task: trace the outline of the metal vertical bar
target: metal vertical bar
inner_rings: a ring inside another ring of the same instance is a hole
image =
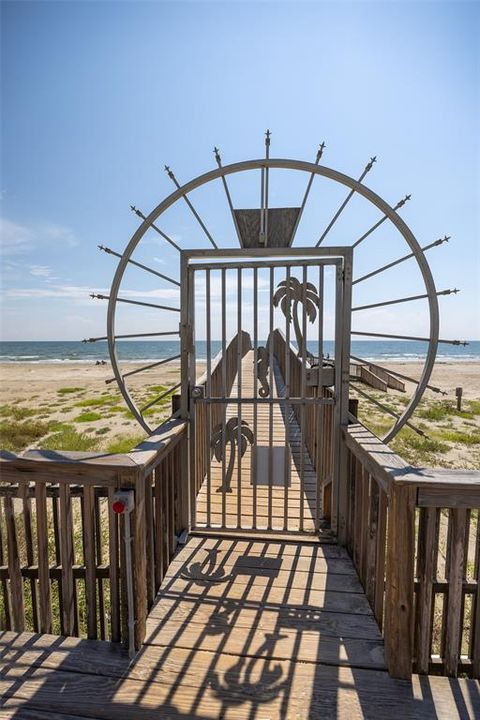
[[[267,525],[268,529],[272,529],[272,507],[273,485],[273,402],[269,404],[269,443],[268,466],[268,520]],[[274,280],[274,268],[270,267],[270,299],[269,326],[268,348],[269,358],[269,376],[270,394],[272,401],[274,396],[273,354],[273,308]]]
[[[221,297],[222,313],[221,322],[222,344],[222,397],[226,398],[226,306],[226,271],[223,267],[221,278]],[[226,432],[226,412],[227,406],[225,401],[222,404],[222,481],[221,485],[222,497],[221,501],[222,505],[222,528],[226,528],[226,494],[225,490],[226,468],[226,440],[225,436]]]
[[[352,270],[353,250],[348,248],[344,257],[344,263],[342,277],[341,357],[341,374],[340,397],[339,425],[344,426],[348,424],[348,411],[350,352],[350,345],[352,282]],[[338,495],[338,527],[337,531],[339,542],[346,545],[347,527],[348,498],[347,479],[348,453],[341,434],[340,426],[338,430],[340,437],[338,447],[339,486]]]
[[[264,242],[266,248],[268,245],[268,211],[269,197],[268,199],[269,191],[269,170],[268,165],[265,169],[265,207],[264,228],[264,232],[265,238]],[[266,155],[266,159],[269,160],[270,150],[270,132],[267,128],[265,141]]]
[[[237,270],[237,397],[240,402],[242,395],[242,300],[242,271],[240,267]],[[242,454],[241,450],[242,438],[242,405],[238,401],[237,412],[238,423],[237,426],[237,528],[240,529],[242,524],[241,507],[241,476]]]
[[[265,215],[264,211],[265,193],[265,169],[263,166],[261,169],[261,191],[260,214],[260,230],[259,245],[264,246],[265,239],[264,228]]]
[[[291,406],[286,401],[284,406],[285,438],[284,478],[284,531],[288,530],[288,508],[289,490],[291,479],[290,417]],[[285,314],[285,362],[284,385],[284,393],[287,400],[290,396],[290,319],[289,314]],[[287,291],[286,306],[288,309],[288,313],[291,313],[291,290],[290,286],[291,278],[291,269],[288,265],[286,268],[286,287]]]
[[[302,291],[302,356],[301,379],[301,397],[303,401],[306,397],[306,344],[307,346],[306,303],[307,267],[303,266]],[[305,482],[304,474],[305,470],[305,403],[302,402],[300,406],[301,424],[301,435],[300,450],[301,454],[300,463],[300,531],[304,531],[304,504]]]
[[[207,526],[211,527],[211,464],[210,460],[211,424],[211,405],[209,401],[212,395],[211,384],[211,299],[210,270],[206,269],[206,341],[207,369],[206,389],[207,401],[204,409],[206,425],[205,430],[207,473]]]
[[[341,265],[337,261],[336,266],[335,314],[335,328],[334,351],[335,377],[335,389],[334,424],[332,436],[334,465],[333,466],[333,471],[331,501],[331,529],[336,534],[338,526],[338,499],[340,470],[338,461],[339,457],[340,437],[341,407],[340,403],[342,382],[341,377],[342,368],[341,347],[342,325],[342,308],[343,304],[342,299],[343,273]]]
[[[181,417],[188,422],[189,418],[189,399],[188,376],[189,350],[188,340],[189,336],[188,315],[188,259],[185,253],[181,252],[181,322],[180,329],[181,351]],[[190,453],[186,452],[181,455],[181,472],[183,493],[186,500],[183,506],[183,514],[182,523],[185,528],[193,527],[192,516],[191,491],[193,468],[189,465]],[[190,423],[188,423],[187,431],[188,435],[188,448],[192,442],[191,430]]]
[[[195,416],[195,403],[191,403],[191,390],[195,384],[196,374],[196,361],[194,335],[195,331],[194,292],[195,275],[193,269],[189,269],[187,276],[188,278],[188,331],[189,355],[188,372],[188,384],[190,427],[191,436],[190,453],[190,474],[191,484],[190,489],[192,525],[196,526],[197,472],[197,457],[196,446],[197,442]]]
[[[253,384],[254,392],[253,394],[256,401],[258,394],[258,377],[257,373],[258,355],[258,268],[254,266],[253,271],[253,350],[254,354],[253,373]],[[258,478],[257,467],[258,460],[257,456],[258,448],[258,439],[257,435],[258,427],[258,416],[257,403],[255,402],[253,408],[253,430],[255,447],[253,453],[254,462],[252,466],[253,509],[253,528],[257,529],[257,482]]]
[[[324,318],[323,314],[324,310],[324,265],[319,265],[318,290],[318,297],[319,301],[318,308],[318,349],[317,353],[318,357],[318,377],[317,396],[322,400],[324,395],[323,382],[323,326]],[[316,473],[317,480],[316,491],[316,505],[315,530],[318,531],[320,524],[322,485],[321,469],[324,465],[319,456],[318,448],[322,446],[322,436],[324,429],[325,410],[323,404],[319,403],[316,411],[318,420],[317,429],[317,450]]]

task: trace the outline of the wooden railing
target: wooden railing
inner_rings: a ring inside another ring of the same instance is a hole
[[[408,465],[360,423],[344,428],[344,440],[349,451],[347,545],[378,623],[383,632],[389,672],[395,677],[410,678],[412,671],[453,676],[464,673],[476,678],[480,677],[480,472],[416,469]]]
[[[322,495],[322,505],[324,517],[330,520],[331,510],[331,484],[333,479],[334,455],[333,429],[334,405],[316,405],[308,404],[304,406],[303,416],[298,405],[294,407],[296,418],[303,431],[304,441],[309,453],[312,464],[316,471],[320,491]],[[308,359],[305,371],[305,385],[303,389],[303,362],[292,345],[287,346],[285,337],[279,329],[275,329],[273,333],[273,353],[277,360],[284,380],[289,381],[289,396],[294,397],[317,397],[328,398],[332,396],[330,388],[311,384],[308,378],[310,373],[317,372],[316,368],[311,368]],[[325,368],[325,377],[328,372],[334,373],[331,368]],[[289,365],[287,369],[287,352]]]
[[[176,546],[177,536],[188,526],[187,481],[183,468],[186,451],[186,424],[172,419],[160,427],[158,431],[130,453],[122,455],[105,455],[94,453],[31,451],[20,457],[2,452],[0,465],[0,629],[83,636],[126,642],[131,650],[139,648],[145,636],[146,618]],[[134,496],[134,508],[129,517],[115,514],[112,507],[115,491],[130,490]],[[131,539],[126,531],[129,525],[131,529]]]

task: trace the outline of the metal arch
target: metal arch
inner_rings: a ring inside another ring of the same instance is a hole
[[[421,272],[427,291],[430,315],[430,340],[423,372],[416,390],[410,402],[397,422],[382,440],[387,443],[394,437],[412,415],[427,386],[434,364],[437,352],[439,331],[439,309],[435,285],[429,266],[417,240],[402,218],[379,196],[361,183],[340,172],[324,166],[305,161],[286,159],[263,158],[235,163],[217,168],[195,178],[179,188],[164,199],[145,219],[131,238],[119,262],[112,283],[107,315],[107,324],[108,346],[114,374],[126,403],[138,420],[141,425],[149,434],[152,430],[138,411],[124,383],[119,368],[115,345],[115,307],[121,280],[129,259],[143,236],[153,222],[174,203],[186,194],[207,183],[230,174],[265,168],[289,169],[312,173],[326,177],[350,188],[369,201],[388,217],[406,241],[415,257]]]

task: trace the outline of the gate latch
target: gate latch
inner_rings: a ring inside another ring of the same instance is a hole
[[[200,399],[204,397],[204,388],[201,386],[194,386],[191,391],[191,397],[196,400]]]

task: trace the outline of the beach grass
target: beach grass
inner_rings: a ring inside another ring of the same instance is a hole
[[[145,434],[130,434],[117,437],[116,440],[112,442],[107,446],[106,451],[110,453],[127,453],[133,450],[140,443],[145,440]]]
[[[64,451],[74,450],[85,451],[97,449],[97,440],[82,433],[78,433],[73,427],[67,425],[58,432],[50,435],[43,439],[41,444],[43,448],[51,450],[66,450]]]
[[[20,422],[13,420],[9,420],[0,422],[0,447],[5,450],[19,452],[44,437],[49,432],[49,424],[41,420],[28,420]]]
[[[93,422],[104,419],[101,413],[91,411],[93,412],[86,412],[82,413],[73,419],[73,422],[80,423],[89,422]]]

